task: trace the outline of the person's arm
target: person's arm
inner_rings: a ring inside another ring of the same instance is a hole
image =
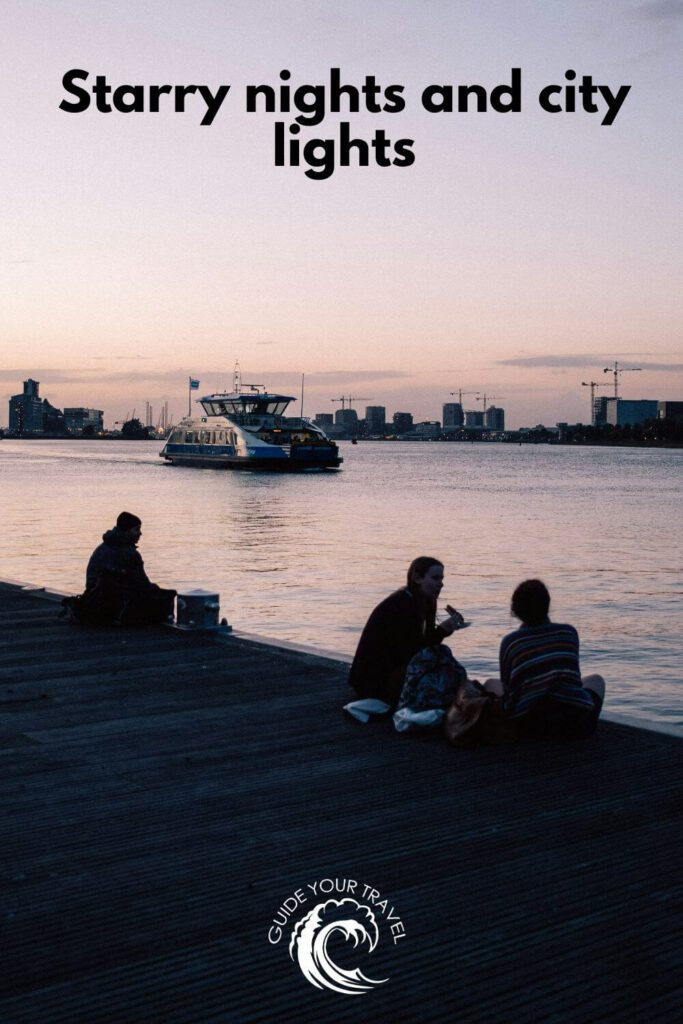
[[[434,646],[440,644],[445,637],[449,636],[455,631],[463,627],[464,623],[464,616],[450,605],[446,605],[446,610],[450,615],[436,626],[435,621],[427,622],[425,633],[425,642],[427,646]]]
[[[506,697],[510,696],[512,691],[509,653],[510,645],[509,638],[505,637],[501,642],[499,653],[499,661],[500,679],[503,692]]]
[[[579,676],[581,675],[580,670],[580,656],[579,658],[580,650],[580,645],[578,631],[573,627],[571,627],[575,638],[576,650],[576,663]]]
[[[424,639],[425,646],[436,646],[442,643],[444,639],[452,633],[455,627],[448,629],[446,625],[447,619],[445,623],[431,626],[427,625],[425,632]]]
[[[137,548],[133,547],[130,552],[126,571],[129,582],[142,589],[146,589],[153,586],[146,573],[144,567],[144,562]]]

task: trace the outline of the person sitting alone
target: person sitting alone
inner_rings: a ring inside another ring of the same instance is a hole
[[[542,580],[530,579],[519,584],[512,596],[511,611],[522,623],[521,627],[505,636],[500,647],[500,680],[488,680],[485,687],[502,695],[504,712],[507,718],[514,722],[518,733],[536,738],[582,738],[594,732],[604,700],[605,682],[601,675],[581,676],[579,661],[579,639],[577,631],[572,625],[552,623],[549,618],[550,595]]]
[[[83,595],[72,602],[71,609],[77,620],[94,624],[151,625],[168,621],[173,615],[175,590],[163,589],[149,580],[145,571],[143,560],[137,548],[142,532],[141,518],[123,511],[117,518],[115,527],[104,534],[101,543],[91,555],[86,572],[86,589]]]
[[[439,625],[435,624],[437,599],[443,586],[444,565],[435,558],[423,556],[415,559],[408,568],[407,585],[388,596],[372,612],[362,632],[350,671],[349,684],[362,699],[377,699],[394,709],[399,702],[409,661],[423,648],[440,645],[444,638],[463,625],[463,616],[455,610]]]

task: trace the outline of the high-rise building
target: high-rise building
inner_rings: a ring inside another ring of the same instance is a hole
[[[636,425],[650,419],[657,419],[658,405],[657,400],[631,400],[616,398],[608,398],[606,401],[607,405],[606,414],[606,423],[617,426]]]
[[[465,412],[465,426],[468,428],[484,428],[484,413],[481,411],[474,410]]]
[[[501,408],[493,406],[489,406],[486,411],[485,416],[485,425],[487,429],[497,431],[505,431],[505,417],[504,410]]]
[[[393,426],[395,434],[400,434],[407,433],[413,430],[413,417],[411,413],[405,412],[395,412],[393,415]]]
[[[382,406],[370,406],[365,408],[365,432],[369,435],[373,435],[384,434],[386,422],[386,408]]]
[[[43,403],[39,396],[39,382],[31,379],[23,381],[23,393],[11,397],[9,403],[9,429],[11,433],[22,435],[36,435],[44,433],[43,412]]]
[[[335,425],[346,427],[346,428],[358,426],[358,416],[356,410],[352,409],[340,409],[335,411]]]
[[[598,396],[594,398],[593,407],[593,425],[595,426],[604,425],[607,421],[607,404],[610,399],[605,396]]]
[[[464,420],[462,405],[459,403],[445,403],[442,410],[443,418],[443,428],[458,428],[462,427]]]
[[[315,424],[322,427],[330,426],[334,423],[333,413],[316,413],[314,420]]]

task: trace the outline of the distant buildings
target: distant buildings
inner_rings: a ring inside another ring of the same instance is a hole
[[[43,409],[43,402],[39,396],[39,382],[29,379],[23,383],[23,393],[11,397],[9,403],[9,432],[26,436],[44,434]]]
[[[412,413],[398,410],[387,421],[387,408],[382,405],[365,406],[363,420],[353,408],[337,409],[335,413],[317,413],[313,421],[332,437],[337,439],[401,437],[418,440],[435,439],[446,441],[459,439],[497,441],[512,440],[510,433],[506,434],[505,409],[492,405],[485,409],[465,410],[461,402],[447,402],[442,405],[442,423],[436,420],[422,420],[416,424]],[[40,396],[40,382],[30,378],[23,382],[23,392],[11,397],[9,403],[9,434],[22,437],[61,436],[100,436],[104,434],[103,411],[89,407],[69,407],[62,411]],[[676,430],[675,421],[683,421],[683,401],[636,400],[601,396],[594,400],[594,426],[609,428],[639,428],[648,421],[666,421],[675,424],[671,429]],[[170,423],[167,401],[161,407],[157,429],[163,432]],[[513,433],[539,437],[542,429],[549,436],[558,432],[539,427],[523,428]],[[148,428],[152,426],[153,412],[151,404],[147,401],[145,416]],[[560,436],[568,436],[571,432],[569,425],[561,424]]]
[[[607,402],[610,400],[614,400],[603,396],[599,396],[594,399],[593,406],[593,418],[592,422],[594,426],[604,425],[607,421]]]
[[[413,429],[413,417],[411,413],[407,412],[395,412],[393,416],[393,428],[395,434],[401,434],[411,432]]]
[[[503,409],[495,406],[489,406],[485,413],[485,427],[490,430],[501,431],[505,431],[505,414]]]
[[[357,428],[359,420],[356,410],[350,408],[348,409],[340,409],[335,411],[335,425],[347,428]]]
[[[442,410],[442,416],[443,426],[445,429],[452,428],[462,428],[464,421],[464,415],[461,403],[444,403]]]
[[[632,400],[617,398],[606,398],[605,423],[615,426],[634,426],[647,420],[658,418],[658,400]]]
[[[100,433],[103,429],[103,412],[99,410],[80,408],[67,409],[63,412],[54,406],[46,399],[39,396],[39,382],[29,378],[23,384],[23,392],[11,397],[9,403],[9,433],[24,437],[38,437],[47,435],[82,434]]]
[[[91,435],[103,432],[103,411],[94,409],[76,407],[78,408],[64,408],[64,418],[67,431],[72,434],[82,434]]]
[[[9,408],[9,427],[10,433],[26,436],[39,436],[47,434],[62,434],[66,431],[63,412],[55,407],[46,399],[41,399],[39,395],[39,382],[29,379],[23,383],[23,393],[10,397]]]
[[[661,419],[672,419],[671,420],[683,418],[683,402],[679,401],[658,401],[658,418]]]
[[[414,429],[415,434],[420,437],[429,437],[433,438],[439,436],[441,432],[441,424],[437,421],[424,421],[417,424]]]
[[[600,426],[608,425],[617,426],[634,426],[649,419],[662,418],[668,418],[673,415],[671,411],[663,412],[663,408],[672,408],[678,405],[683,408],[683,403],[665,402],[659,402],[655,400],[633,400],[600,396],[594,400],[593,419],[593,426]]]
[[[365,410],[365,433],[368,435],[384,435],[386,428],[386,408],[383,406],[368,406]]]
[[[318,413],[315,417],[315,423],[322,427],[329,435],[339,439],[361,436],[379,438],[389,435],[402,437],[407,435],[415,439],[436,439],[447,440],[456,438],[460,432],[468,430],[480,432],[488,431],[488,435],[503,434],[505,430],[505,412],[501,407],[491,406],[485,412],[477,410],[465,412],[461,403],[451,402],[443,404],[443,424],[436,420],[425,420],[415,423],[412,412],[396,411],[388,423],[386,406],[366,406],[364,419],[360,420],[353,409],[337,410],[333,419],[332,414]]]

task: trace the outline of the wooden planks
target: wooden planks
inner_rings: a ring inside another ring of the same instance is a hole
[[[386,721],[362,726],[341,716],[347,667],[336,662],[232,639],[220,643],[163,630],[84,630],[56,622],[56,607],[38,595],[0,584],[0,791],[2,802],[3,945],[1,1019],[14,1022],[246,1021],[670,1021],[681,996],[680,739],[605,723],[584,743],[453,750],[437,737],[397,736]],[[406,940],[377,949],[367,973],[391,980],[359,998],[314,989],[287,955],[286,943],[269,945],[267,931],[283,899],[300,887],[325,877],[366,881],[389,897],[406,925]]]

